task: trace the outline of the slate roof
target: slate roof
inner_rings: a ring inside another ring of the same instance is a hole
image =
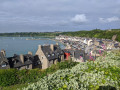
[[[34,59],[32,55],[27,54],[25,55],[24,56],[24,63],[22,63],[19,55],[15,55],[12,57],[13,63],[13,67],[16,68],[28,65],[32,64],[34,62],[32,62]]]
[[[58,56],[65,54],[63,52],[58,45],[54,45],[54,51],[51,50],[50,45],[46,45],[48,46],[41,46],[41,48],[46,57],[49,61],[52,60],[54,60],[58,58]]]
[[[84,55],[84,51],[82,50],[75,50],[74,54],[74,58],[80,59],[80,55],[81,56],[83,57]]]

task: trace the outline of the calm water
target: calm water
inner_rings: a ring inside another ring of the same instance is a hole
[[[36,37],[36,39],[40,39],[42,40],[30,40],[32,39],[34,38],[30,37],[0,37],[0,50],[3,49],[6,51],[6,56],[9,57],[13,56],[15,54],[27,54],[29,50],[30,51],[34,54],[35,54],[38,48],[38,45],[51,44],[55,44],[58,42],[48,39],[50,38],[40,38]],[[59,47],[64,48],[64,45],[60,43],[58,44],[61,46]],[[27,39],[31,39],[29,40],[25,40]]]

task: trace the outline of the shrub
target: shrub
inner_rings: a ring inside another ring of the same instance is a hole
[[[0,70],[0,86],[7,86],[12,85],[18,82],[17,74],[17,70],[13,69],[8,69],[6,70]]]
[[[78,63],[70,62],[72,61],[68,62],[70,61],[66,61],[64,62],[58,63],[55,65],[53,65],[45,70],[37,69],[28,70],[24,69],[22,70],[10,69],[2,70],[1,68],[0,73],[0,86],[8,86],[16,84],[31,83],[37,81],[41,78],[42,78],[47,75],[52,73],[60,69],[70,68],[76,65]]]
[[[22,88],[25,90],[33,90],[37,89],[42,90],[99,90],[103,89],[108,90],[112,89],[116,90],[120,90],[120,61],[117,59],[120,59],[120,56],[116,56],[116,54],[114,53],[108,53],[107,52],[106,57],[102,57],[102,56],[98,58],[97,59],[95,62],[89,61],[91,62],[82,62],[75,66],[70,69],[59,70],[56,72],[50,75],[46,76],[37,82],[30,85],[26,88]]]

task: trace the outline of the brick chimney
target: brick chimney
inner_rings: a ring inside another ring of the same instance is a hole
[[[28,54],[33,55],[31,51],[29,51]]]
[[[5,58],[6,54],[5,50],[1,50],[1,51],[3,54]]]
[[[54,50],[54,45],[52,44],[51,43],[50,47],[53,52]]]
[[[22,53],[20,56],[20,59],[23,64],[24,62],[24,57]]]

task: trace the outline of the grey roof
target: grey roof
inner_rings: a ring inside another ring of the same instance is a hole
[[[54,45],[54,51],[51,50],[50,45],[46,46],[41,46],[41,48],[43,52],[48,60],[53,60],[57,59],[59,55],[63,55],[64,53],[63,52],[58,45]]]
[[[32,55],[27,54],[25,55],[24,56],[24,63],[21,62],[20,57],[19,55],[15,55],[12,57],[14,65],[12,66],[15,68],[24,66],[32,64],[34,62],[32,62],[34,59]]]
[[[74,51],[74,57],[79,59],[81,55],[83,58],[84,54],[84,51],[82,50],[78,50]]]

